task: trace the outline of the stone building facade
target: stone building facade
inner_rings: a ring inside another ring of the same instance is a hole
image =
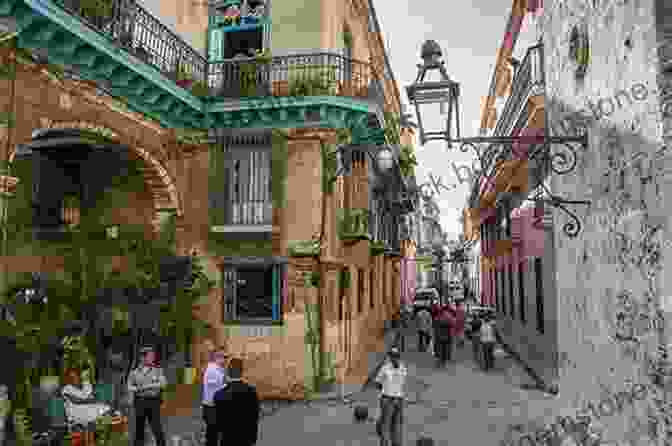
[[[575,426],[576,435],[619,444],[670,444],[671,421],[669,368],[660,353],[669,352],[669,286],[664,275],[669,262],[669,209],[665,197],[669,159],[668,140],[669,117],[665,109],[669,87],[669,25],[672,18],[668,2],[654,0],[634,2],[609,1],[589,2],[567,0],[546,4],[543,15],[535,24],[544,49],[543,74],[545,93],[542,129],[552,136],[577,136],[587,131],[588,147],[575,146],[575,154],[554,145],[550,151],[565,156],[552,161],[577,166],[564,175],[551,172],[541,178],[551,195],[569,200],[591,202],[587,204],[564,204],[570,213],[541,203],[515,213],[531,223],[511,237],[532,240],[542,264],[541,288],[537,277],[525,290],[550,292],[554,299],[543,299],[546,328],[552,335],[547,341],[529,333],[522,337],[514,336],[513,348],[551,390],[559,392],[548,414],[530,421],[527,431],[542,429],[565,416],[582,421]],[[533,171],[539,166],[530,162],[526,179],[533,194],[541,176]],[[503,314],[505,338],[519,332]],[[530,2],[514,2],[512,16],[518,16]],[[509,192],[494,179],[496,197]],[[630,403],[621,397],[631,392],[640,394]],[[484,120],[493,126],[497,119],[484,112]],[[574,228],[580,229],[573,238],[570,234]]]
[[[108,98],[92,82],[54,79],[41,64],[19,62],[16,80],[0,79],[0,108],[15,116],[15,125],[0,129],[4,149],[3,158],[11,173],[2,180],[16,197],[8,206],[25,205],[33,188],[29,177],[11,176],[17,146],[30,142],[33,130],[48,128],[83,128],[101,131],[130,148],[132,156],[144,161],[145,191],[125,198],[111,213],[109,224],[143,224],[151,234],[166,214],[175,214],[178,256],[195,252],[205,260],[206,272],[218,285],[194,309],[193,315],[209,323],[214,329],[208,338],[194,340],[191,363],[202,371],[209,350],[218,343],[246,361],[246,375],[264,397],[298,399],[315,390],[315,376],[331,382],[362,381],[369,369],[368,352],[382,348],[382,323],[399,310],[402,294],[401,271],[415,255],[415,242],[401,239],[401,227],[381,197],[381,211],[371,209],[372,196],[381,189],[372,187],[371,162],[358,151],[346,174],[329,181],[336,172],[331,157],[342,136],[338,128],[315,128],[295,120],[293,125],[272,125],[261,131],[237,128],[214,134],[215,143],[185,142],[177,130],[141,114],[128,111],[115,100]],[[348,96],[346,103],[361,101],[361,109],[375,109],[380,120],[384,112],[400,115],[399,92],[389,67],[380,30],[371,3],[363,0],[325,1],[305,14],[316,14],[319,24],[307,47],[297,48],[307,41],[290,33],[288,7],[277,8],[278,18],[267,33],[278,29],[273,51],[290,53],[319,48],[347,50],[353,59],[362,60],[379,81],[360,92],[346,84],[336,95]],[[239,224],[224,218],[212,195],[222,191],[222,169],[236,170],[240,147],[253,153],[256,143],[236,143],[269,137],[273,141],[261,149],[271,154],[274,179],[272,215],[261,223]],[[274,314],[263,321],[232,317],[227,308],[227,286],[249,281],[239,271],[269,266],[273,269],[272,301],[266,294]],[[14,253],[5,259],[4,266],[17,271],[59,270],[59,261],[36,253],[24,256]],[[178,33],[207,33],[209,8],[197,8],[192,19],[174,24]],[[392,172],[394,187],[388,192],[394,205],[407,180],[399,174],[399,153],[395,154]],[[341,229],[363,216],[364,231],[356,237]],[[369,231],[368,219],[379,218],[381,230]],[[413,141],[408,129],[403,129],[402,142]],[[3,64],[10,60],[11,52],[3,49]],[[167,14],[173,10],[166,6],[160,12]],[[409,279],[404,286],[413,286]]]

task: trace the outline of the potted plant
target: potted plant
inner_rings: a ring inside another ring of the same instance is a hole
[[[265,71],[272,60],[272,56],[268,50],[257,51],[253,61],[248,61],[241,63],[240,68],[241,96],[258,96],[262,94],[260,90],[263,86],[263,77],[258,76]]]
[[[194,96],[201,97],[206,97],[210,95],[210,90],[206,82],[202,81],[199,80],[194,82],[191,87],[191,92]]]
[[[193,83],[193,78],[191,74],[188,70],[186,66],[182,64],[178,64],[177,68],[176,77],[176,81],[177,85],[185,89],[189,89]]]

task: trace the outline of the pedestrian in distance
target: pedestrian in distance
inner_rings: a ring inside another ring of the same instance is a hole
[[[401,362],[401,354],[398,348],[392,347],[388,353],[388,357],[389,361],[385,362],[380,369],[375,380],[378,388],[381,392],[380,397],[380,403],[381,413],[376,425],[376,429],[379,437],[381,446],[402,446],[403,411],[405,394],[405,387],[407,376],[407,366]]]
[[[496,343],[495,323],[494,319],[491,315],[487,315],[480,329],[480,340],[482,348],[484,370],[488,371],[494,368],[494,350]]]
[[[406,324],[401,312],[397,312],[394,316],[392,320],[392,325],[394,333],[394,339],[393,344],[397,346],[403,353],[405,350],[405,336]]]
[[[206,446],[219,446],[220,442],[220,438],[223,433],[221,429],[222,427],[217,421],[217,414],[214,401],[214,396],[216,392],[224,388],[228,382],[228,378],[225,367],[227,356],[223,348],[220,347],[211,352],[208,364],[203,375],[203,393],[202,404],[203,418],[206,427],[205,432]]]
[[[437,338],[438,340],[439,324],[439,317],[442,311],[443,306],[438,304],[433,304],[431,307],[433,336],[432,337],[432,353],[435,358],[439,359],[439,348]]]
[[[134,446],[144,446],[145,423],[148,422],[158,446],[166,446],[165,437],[160,418],[160,410],[162,401],[161,394],[167,383],[163,370],[156,362],[156,353],[153,347],[145,346],[140,351],[142,358],[142,363],[130,373],[128,381],[128,391],[132,395],[135,412],[135,433]]]
[[[429,310],[423,309],[418,312],[417,316],[418,328],[417,326],[418,340],[418,351],[425,352],[430,343],[432,335],[432,322],[433,324],[432,316]]]
[[[435,347],[438,347],[438,351],[439,357],[437,363],[438,366],[445,366],[447,362],[452,359],[452,345],[455,326],[455,319],[452,313],[448,307],[445,305],[438,317],[435,343]]]
[[[457,344],[460,348],[464,347],[465,341],[465,328],[466,314],[463,302],[461,300],[456,302],[455,309],[455,337]]]
[[[481,357],[480,330],[482,323],[481,317],[475,317],[471,323],[470,332],[470,338],[472,345],[473,353],[473,357],[475,362],[477,366],[482,367],[481,361]]]
[[[228,370],[229,382],[227,386],[215,392],[214,399],[219,426],[231,426],[230,435],[226,440],[226,444],[234,444],[238,446],[254,446],[258,440],[259,424],[261,407],[256,388],[252,385],[242,380],[244,368],[242,358],[232,358],[229,363]],[[225,443],[223,438],[221,445]]]

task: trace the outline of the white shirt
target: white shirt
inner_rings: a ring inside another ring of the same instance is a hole
[[[382,395],[393,397],[404,397],[404,390],[407,374],[407,369],[405,365],[400,362],[396,369],[393,364],[388,361],[380,369],[376,378],[376,382],[382,385]]]
[[[490,322],[484,322],[481,326],[480,332],[481,342],[487,343],[488,342],[496,342],[496,339],[494,331],[494,323]]]
[[[225,387],[228,383],[228,379],[225,370],[217,364],[211,361],[208,365],[204,373],[203,382],[203,397],[202,404],[206,406],[214,406],[214,396],[217,391]]]
[[[74,403],[67,397],[72,396],[79,399],[85,399],[93,397],[93,386],[89,383],[84,383],[81,389],[71,385],[66,385],[62,390],[63,395],[65,396],[64,400],[66,411],[66,415],[70,424],[80,424],[84,426],[95,421],[111,409],[107,404],[95,402],[87,403]]]

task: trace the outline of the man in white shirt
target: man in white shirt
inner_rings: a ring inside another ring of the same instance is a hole
[[[203,416],[206,426],[206,446],[218,446],[221,433],[221,429],[217,422],[217,415],[214,400],[214,396],[217,391],[226,387],[228,380],[225,367],[227,356],[223,348],[220,347],[211,353],[211,357],[203,376],[203,397],[202,401],[203,411]]]
[[[377,424],[377,432],[381,439],[381,446],[401,446],[402,442],[403,408],[407,370],[406,366],[400,362],[400,352],[398,348],[394,347],[388,353],[389,361],[382,365],[375,380],[379,389],[381,390],[381,414]]]

